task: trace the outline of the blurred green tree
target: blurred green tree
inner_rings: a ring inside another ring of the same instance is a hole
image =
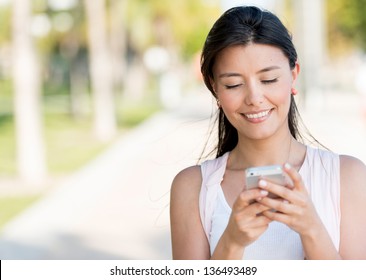
[[[8,43],[10,39],[11,35],[11,26],[10,28],[11,20],[11,10],[9,6],[3,6],[5,7],[0,7],[0,44]]]
[[[89,82],[87,52],[86,25],[84,9],[80,1],[76,1],[70,6],[61,5],[56,1],[37,0],[34,12],[34,18],[43,18],[49,22],[49,30],[37,36],[37,46],[42,56],[44,90],[45,94],[45,100],[52,103],[55,99],[59,107],[57,111],[70,112],[74,118],[85,117],[90,113],[89,92],[88,86]],[[64,106],[59,105],[64,104]]]
[[[364,51],[366,51],[366,0],[327,0],[328,22],[330,49],[334,52],[338,53],[345,49],[356,46],[360,48]]]
[[[221,13],[219,0],[177,0],[173,1],[165,0],[129,0],[127,7],[126,25],[127,31],[127,54],[130,71],[127,78],[125,90],[125,96],[132,93],[140,99],[139,95],[149,93],[149,100],[153,95],[157,101],[156,94],[162,91],[158,88],[159,80],[154,71],[149,66],[148,70],[153,72],[148,72],[145,65],[142,64],[144,55],[153,48],[157,47],[166,53],[167,62],[160,72],[167,72],[177,77],[177,87],[184,86],[191,82],[188,77],[182,74],[186,67],[192,67],[192,64],[197,64],[197,55],[201,50],[207,33],[218,16]],[[141,84],[146,84],[146,77],[149,73],[148,79],[149,85],[143,94],[141,88]],[[139,77],[139,84],[136,86],[136,77]],[[162,102],[162,96],[158,97]]]
[[[129,1],[127,21],[127,24],[133,45],[139,50],[143,50],[152,44],[159,44],[168,47],[175,47],[183,58],[190,58],[202,48],[204,39],[208,31],[221,11],[219,5],[220,1],[188,0],[177,0],[173,1],[167,0],[136,0]]]

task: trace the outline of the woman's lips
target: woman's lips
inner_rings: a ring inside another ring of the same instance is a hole
[[[261,122],[267,119],[269,116],[272,110],[273,109],[268,109],[270,110],[259,111],[261,112],[246,113],[240,114],[245,117],[245,119],[253,123],[256,123]]]

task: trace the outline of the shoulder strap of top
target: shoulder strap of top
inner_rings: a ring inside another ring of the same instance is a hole
[[[206,161],[201,164],[202,183],[199,198],[199,206],[201,221],[205,232],[208,239],[209,240],[211,228],[211,219],[215,205],[218,191],[225,172],[227,159],[230,152],[228,152],[220,157],[215,159]]]
[[[305,161],[300,171],[300,173],[314,205],[337,250],[339,250],[340,236],[340,221],[341,217],[340,202],[340,164],[339,155],[329,151],[308,147]]]

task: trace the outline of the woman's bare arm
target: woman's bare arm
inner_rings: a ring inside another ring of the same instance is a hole
[[[341,178],[341,225],[340,248],[340,254],[343,259],[366,259],[366,165],[357,159],[349,156],[341,156],[340,160]]]
[[[200,168],[199,166],[194,166],[183,170],[174,178],[171,190],[170,213],[171,229],[172,247],[173,259],[209,259],[210,257],[209,245],[201,221],[199,211],[199,193],[201,188],[202,178]]]

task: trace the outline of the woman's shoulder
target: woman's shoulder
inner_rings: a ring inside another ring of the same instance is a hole
[[[320,171],[325,170],[324,174],[328,178],[328,170],[333,170],[335,176],[339,176],[340,184],[342,189],[347,188],[358,188],[358,185],[362,187],[366,190],[366,184],[363,182],[366,182],[366,167],[365,163],[358,158],[349,155],[339,154],[329,150],[320,148],[311,147],[307,146],[307,162],[312,168],[312,170],[316,170]]]
[[[356,183],[357,182],[362,184],[366,184],[366,166],[364,162],[357,158],[349,155],[340,155],[340,163],[341,181],[349,183],[346,185],[352,185],[352,183]]]
[[[201,166],[199,165],[195,165],[186,168],[180,171],[175,177],[173,181],[173,185],[183,185],[195,183],[199,183],[200,180],[201,182]]]
[[[356,157],[350,155],[346,155],[342,154],[340,156],[340,160],[342,164],[348,165],[348,164],[354,167],[366,167],[365,163],[363,161]]]
[[[229,152],[217,158],[204,160],[201,165],[197,165],[186,168],[179,172],[175,177],[172,184],[172,192],[185,192],[189,189],[189,192],[199,193],[202,185],[203,181],[215,182],[219,180],[222,176],[225,169],[227,159]]]
[[[172,190],[171,188],[172,195],[177,194],[181,195],[184,194],[191,194],[198,193],[202,182],[201,169],[200,165],[194,165],[196,166],[191,166],[182,170],[177,174],[173,180],[172,185]]]
[[[322,149],[318,148],[308,147],[308,153],[309,151],[314,155],[312,156],[317,156],[321,159],[320,164],[324,165],[326,163],[325,159],[328,159],[328,162],[339,162],[339,169],[341,181],[346,182],[353,179],[357,179],[360,180],[361,178],[366,182],[366,167],[365,163],[358,158],[353,156],[342,154],[338,154],[332,151],[326,149]]]
[[[340,155],[340,178],[341,194],[343,202],[347,201],[351,204],[357,205],[356,201],[365,206],[364,201],[366,201],[366,167],[364,163],[359,159],[352,156],[346,155]]]

